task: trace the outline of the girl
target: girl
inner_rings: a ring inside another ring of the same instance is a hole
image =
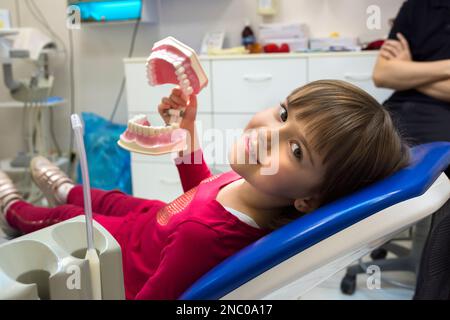
[[[276,228],[327,203],[388,176],[409,163],[409,151],[392,124],[390,116],[377,101],[359,88],[341,81],[317,81],[296,89],[280,105],[258,113],[249,122],[242,137],[233,146],[229,157],[232,171],[212,176],[199,148],[194,125],[197,107],[196,96],[191,96],[187,104],[179,89],[174,89],[169,98],[164,98],[158,108],[163,119],[167,122],[166,109],[188,106],[180,126],[191,133],[191,147],[176,160],[177,166],[185,193],[170,203],[134,198],[115,191],[92,190],[94,219],[105,227],[118,241],[122,250],[126,299],[176,299],[201,276],[224,259]],[[24,202],[6,175],[0,175],[0,214],[9,226],[25,233],[83,214],[82,186],[77,186],[45,158],[37,157],[31,163],[32,178],[55,208],[40,208]],[[275,163],[278,169],[270,174],[262,174],[262,169]],[[255,151],[266,145],[267,152],[263,159]],[[239,154],[244,154],[244,162],[239,161]]]

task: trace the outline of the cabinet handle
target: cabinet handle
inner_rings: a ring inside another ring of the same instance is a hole
[[[252,82],[262,82],[271,80],[273,76],[270,74],[256,74],[252,75],[246,74],[248,75],[244,75],[243,78],[245,81]]]
[[[372,75],[367,73],[345,73],[344,76],[344,78],[348,80],[359,81],[365,81],[370,80],[372,79]]]
[[[161,178],[160,181],[161,184],[170,185],[175,185],[180,184],[180,180],[178,179],[171,179]]]

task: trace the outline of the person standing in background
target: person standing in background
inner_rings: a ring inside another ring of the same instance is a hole
[[[389,110],[401,132],[412,145],[438,141],[450,141],[450,0],[407,0],[403,4],[394,22],[387,41],[382,45],[373,73],[373,79],[376,86],[394,89],[395,91],[384,103],[385,107]],[[450,167],[445,171],[450,177]]]
[[[450,141],[450,0],[407,0],[403,4],[394,22],[387,41],[382,45],[373,74],[373,79],[376,86],[394,89],[396,91],[384,103],[401,133],[411,145],[439,141]],[[427,240],[424,244],[413,299],[448,299],[450,279],[445,257],[448,257],[448,236],[442,219],[445,215],[441,212],[440,216],[431,218]],[[444,172],[450,178],[450,166]]]

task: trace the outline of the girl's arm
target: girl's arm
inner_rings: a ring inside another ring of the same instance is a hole
[[[162,99],[161,103],[158,107],[159,112],[166,124],[170,122],[170,117],[167,113],[167,110],[171,108],[176,109],[181,108],[185,108],[185,111],[179,127],[187,130],[188,134],[187,143],[187,149],[179,153],[179,158],[175,159],[175,161],[180,177],[184,192],[185,192],[198,185],[203,180],[211,176],[211,173],[203,157],[198,138],[195,126],[196,115],[197,111],[197,99],[194,94],[187,99],[179,88],[174,88],[170,96]]]
[[[210,171],[208,166],[204,160],[203,153],[201,149],[197,149],[197,150],[189,154],[183,156],[176,159],[175,160],[184,192],[186,192],[191,189],[195,187],[203,180],[211,176],[212,175]]]

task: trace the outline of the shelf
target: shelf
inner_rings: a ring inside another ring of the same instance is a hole
[[[295,53],[297,52],[289,53],[277,53],[269,54],[265,53],[259,54],[240,54],[232,55],[234,54],[226,55],[200,55],[198,59],[202,61],[215,60],[234,60],[251,59],[255,60],[264,59],[287,59],[304,58],[327,57],[349,57],[370,56],[374,56],[378,55],[379,51],[377,50],[369,50],[365,51],[354,51],[332,52],[315,52]],[[132,58],[123,58],[123,63],[137,63],[141,64],[147,62],[147,57],[134,57]]]
[[[67,101],[61,98],[53,98],[55,99],[50,99],[46,102],[41,104],[39,104],[39,106],[44,107],[54,107],[64,105]],[[23,102],[15,101],[3,101],[5,102],[0,102],[0,109],[5,108],[24,108],[25,104]]]

